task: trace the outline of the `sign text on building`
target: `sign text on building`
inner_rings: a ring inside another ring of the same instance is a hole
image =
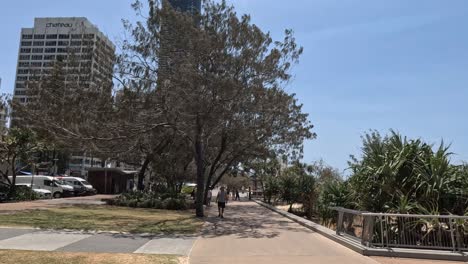
[[[73,26],[72,23],[47,23],[46,26],[47,28],[52,27],[71,27]]]

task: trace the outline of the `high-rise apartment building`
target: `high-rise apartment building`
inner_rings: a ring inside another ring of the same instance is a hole
[[[13,99],[25,104],[32,99],[28,95],[28,87],[47,76],[51,71],[56,63],[60,62],[63,67],[64,77],[64,85],[70,84],[81,89],[109,89],[109,95],[111,95],[112,76],[115,59],[115,46],[99,29],[84,17],[65,17],[61,18],[35,18],[33,28],[22,28]],[[78,151],[71,159],[67,166],[70,175],[86,177],[88,167],[100,166],[93,158],[87,157],[85,153]],[[93,98],[82,98],[87,101]]]
[[[174,9],[184,12],[189,12],[193,13],[200,12],[201,10],[201,0],[168,0],[168,1]]]
[[[22,28],[14,92],[14,99],[24,103],[28,102],[27,89],[29,83],[39,80],[50,71],[56,61],[62,61],[66,67],[67,73],[65,81],[70,81],[79,82],[82,87],[88,88],[94,85],[98,85],[104,81],[112,82],[112,72],[114,64],[115,54],[115,46],[98,28],[83,17],[68,17],[66,18],[35,18],[33,28]]]

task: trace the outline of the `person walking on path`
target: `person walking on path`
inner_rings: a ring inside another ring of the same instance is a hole
[[[240,201],[240,196],[239,191],[240,190],[236,189],[235,194],[235,199],[236,201]]]
[[[218,217],[224,218],[224,211],[228,197],[224,187],[221,187],[220,191],[218,192],[216,200],[218,205],[218,210],[219,214]]]
[[[207,195],[207,206],[210,207],[211,205],[212,193],[212,189],[209,189]]]

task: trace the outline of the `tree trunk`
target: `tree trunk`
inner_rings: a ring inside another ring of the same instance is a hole
[[[11,198],[15,191],[16,185],[16,157],[13,157],[12,160],[11,164],[12,174],[12,178],[10,187],[8,196]]]
[[[203,147],[201,139],[202,128],[201,127],[199,118],[197,115],[197,128],[195,140],[195,155],[197,171],[197,181],[196,179],[197,186],[196,201],[195,199],[196,215],[198,217],[204,217],[204,209],[203,205],[204,199],[204,189],[205,180],[204,178],[205,170],[203,162],[204,161],[203,152]]]
[[[146,170],[151,160],[151,158],[148,154],[145,159],[138,174],[137,187],[137,189],[141,191],[144,190],[144,186],[143,183],[145,175]]]

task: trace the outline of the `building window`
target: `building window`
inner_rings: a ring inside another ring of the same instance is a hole
[[[39,69],[31,69],[29,70],[30,74],[41,74],[41,70]]]
[[[22,37],[24,39],[32,39],[33,36],[30,34],[23,34]]]
[[[31,51],[31,49],[29,48],[21,48],[20,51],[20,53],[30,53]]]
[[[67,48],[57,48],[57,53],[67,53]]]
[[[15,93],[15,95],[26,95],[26,90],[16,90]]]
[[[80,41],[71,41],[71,46],[81,46],[82,42]]]
[[[55,41],[47,41],[46,44],[46,46],[56,46],[57,44],[57,42]]]
[[[59,61],[63,61],[67,59],[67,55],[57,55],[57,60]]]
[[[21,46],[31,46],[32,44],[32,42],[30,41],[22,41],[21,44]]]
[[[93,49],[91,48],[82,48],[82,53],[88,53],[92,52]]]
[[[69,41],[58,41],[58,46],[68,46],[69,45]]]
[[[46,48],[45,51],[45,53],[55,53],[56,51],[56,49],[54,48]]]
[[[19,62],[19,67],[29,67],[30,63],[28,62]]]
[[[68,48],[69,52],[74,53],[80,53],[81,49],[82,48],[76,47],[78,48],[70,48],[69,49]]]
[[[45,37],[45,35],[43,34],[35,34],[34,37],[34,39],[44,39]]]
[[[32,55],[31,58],[31,60],[42,60],[43,56],[41,55]]]
[[[29,72],[29,70],[27,69],[18,69],[18,74],[28,74]]]
[[[42,66],[42,62],[31,62],[31,67],[41,67]]]
[[[46,38],[49,39],[57,39],[58,35],[54,34],[55,35],[47,35]]]
[[[44,49],[42,48],[33,48],[32,51],[34,53],[42,53]]]
[[[69,39],[70,37],[70,35],[66,34],[60,34],[59,37],[59,39]]]
[[[44,46],[44,41],[34,41],[33,44],[33,46]]]
[[[29,60],[30,59],[30,55],[20,55],[19,58],[19,60]]]
[[[82,44],[84,46],[92,46],[93,45],[93,41],[83,41]]]
[[[30,76],[29,79],[33,81],[39,81],[41,78],[41,76],[37,75],[33,75],[35,76]]]
[[[21,98],[19,99],[21,103],[25,103],[26,102],[26,98]]]
[[[16,83],[16,88],[25,88],[25,84],[23,83]]]
[[[26,76],[17,76],[17,81],[27,81],[28,79],[28,77]]]
[[[45,55],[44,58],[44,60],[55,60],[55,55]]]
[[[94,39],[94,34],[85,34],[84,37],[84,39]]]

